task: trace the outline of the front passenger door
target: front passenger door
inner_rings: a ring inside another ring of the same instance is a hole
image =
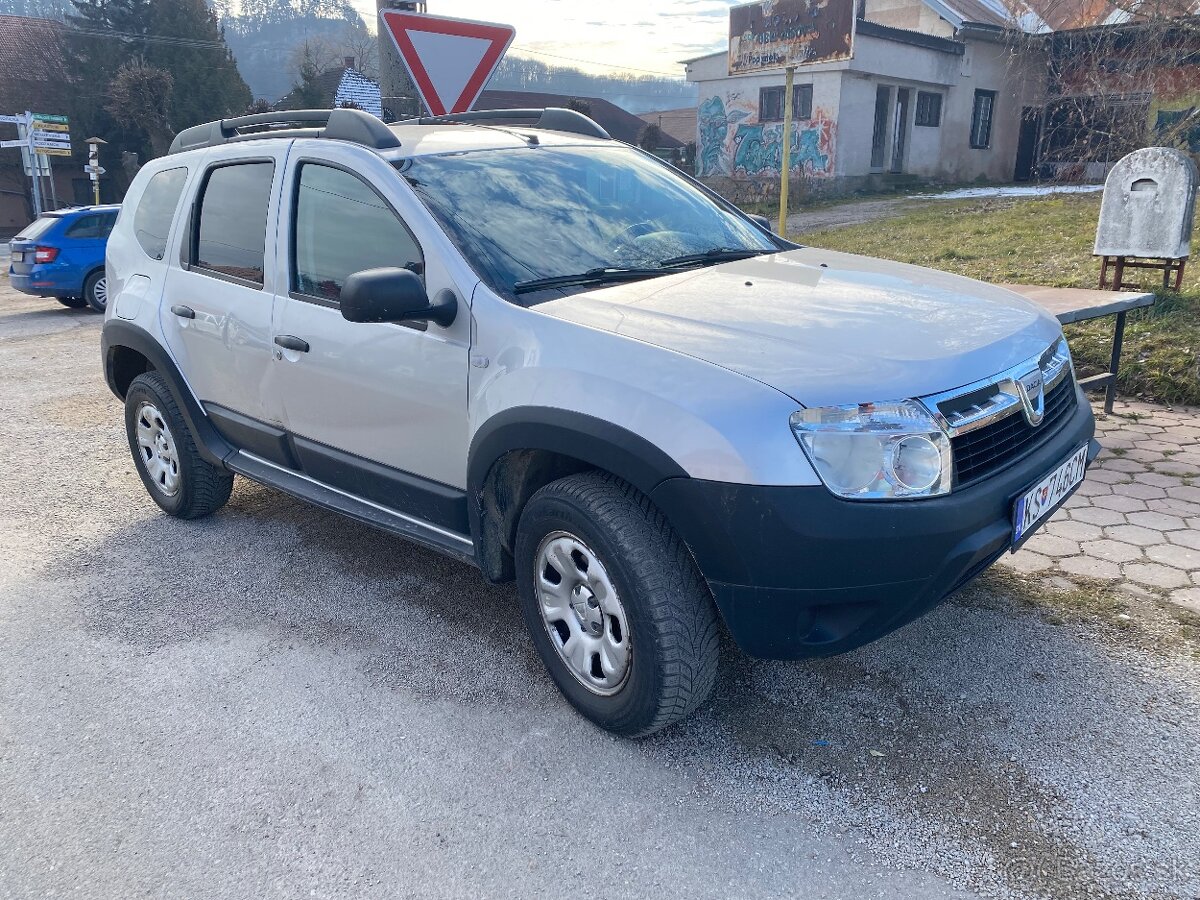
[[[291,275],[288,296],[280,298],[276,327],[277,388],[302,469],[313,478],[456,531],[465,531],[466,413],[470,317],[468,300],[436,260],[427,261],[419,241],[388,199],[374,186],[393,178],[402,187],[399,175],[380,159],[370,182],[332,161],[299,159],[289,170]],[[460,314],[449,327],[420,323],[415,325],[352,323],[342,318],[338,299],[348,277],[356,272],[379,267],[408,268],[422,277],[431,298],[443,290],[456,291]],[[360,171],[376,160],[354,165]]]

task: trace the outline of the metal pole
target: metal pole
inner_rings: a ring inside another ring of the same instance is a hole
[[[786,228],[788,211],[791,152],[791,135],[793,119],[793,99],[795,66],[787,66],[786,71],[786,85],[785,90],[782,147],[781,170],[780,203],[778,230],[779,236],[786,236]]]
[[[54,177],[52,157],[47,154],[46,158],[48,173],[48,180],[50,189],[51,201],[54,209],[58,209],[59,205]]]
[[[41,217],[43,209],[39,180],[39,170],[40,166],[33,139],[32,114],[27,110],[25,113],[24,134],[22,135],[28,142],[27,150],[32,187],[32,195],[35,219]]]

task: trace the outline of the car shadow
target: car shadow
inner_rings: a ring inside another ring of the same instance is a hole
[[[1174,694],[1169,710],[1150,704],[1156,691],[1144,672],[1155,664],[1098,639],[1086,629],[1055,625],[1028,609],[1012,587],[986,581],[883,640],[840,657],[796,662],[750,660],[725,639],[722,669],[711,701],[684,723],[633,745],[649,762],[688,773],[698,793],[714,803],[738,803],[748,790],[765,813],[803,813],[821,826],[848,832],[889,863],[941,872],[966,868],[983,888],[1068,896],[1088,890],[1102,896],[1140,861],[1147,871],[1181,857],[1190,825],[1181,811],[1194,807],[1195,780],[1180,782],[1156,754],[1177,736],[1170,723],[1200,717],[1196,693]],[[122,587],[89,595],[80,610],[89,628],[144,654],[233,632],[259,636],[269,645],[335,654],[374,687],[488,711],[509,709],[548,718],[548,726],[592,730],[581,718],[547,715],[546,707],[563,706],[524,630],[513,586],[487,584],[475,569],[240,478],[230,505],[209,519],[188,523],[153,514],[56,563]],[[1095,808],[1110,808],[1115,799],[1140,830],[1135,845],[1123,847],[1095,827]],[[1160,793],[1183,795],[1170,809],[1147,808]]]

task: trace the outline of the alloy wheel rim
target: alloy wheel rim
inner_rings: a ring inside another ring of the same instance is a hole
[[[161,413],[153,403],[143,401],[137,408],[135,421],[137,442],[144,467],[157,490],[165,496],[172,497],[178,493],[180,485],[180,468],[175,440]]]
[[[107,286],[106,277],[101,277],[96,283],[93,289],[93,297],[97,304],[102,307],[106,307],[107,301]]]
[[[568,671],[589,691],[602,696],[612,695],[623,687],[629,673],[631,658],[631,638],[627,616],[606,568],[593,551],[579,538],[566,532],[556,531],[546,536],[539,546],[535,559],[535,590],[538,607],[551,642]]]

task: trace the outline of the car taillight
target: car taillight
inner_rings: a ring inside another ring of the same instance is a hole
[[[60,250],[55,247],[39,246],[35,248],[35,263],[49,263],[54,262]]]

